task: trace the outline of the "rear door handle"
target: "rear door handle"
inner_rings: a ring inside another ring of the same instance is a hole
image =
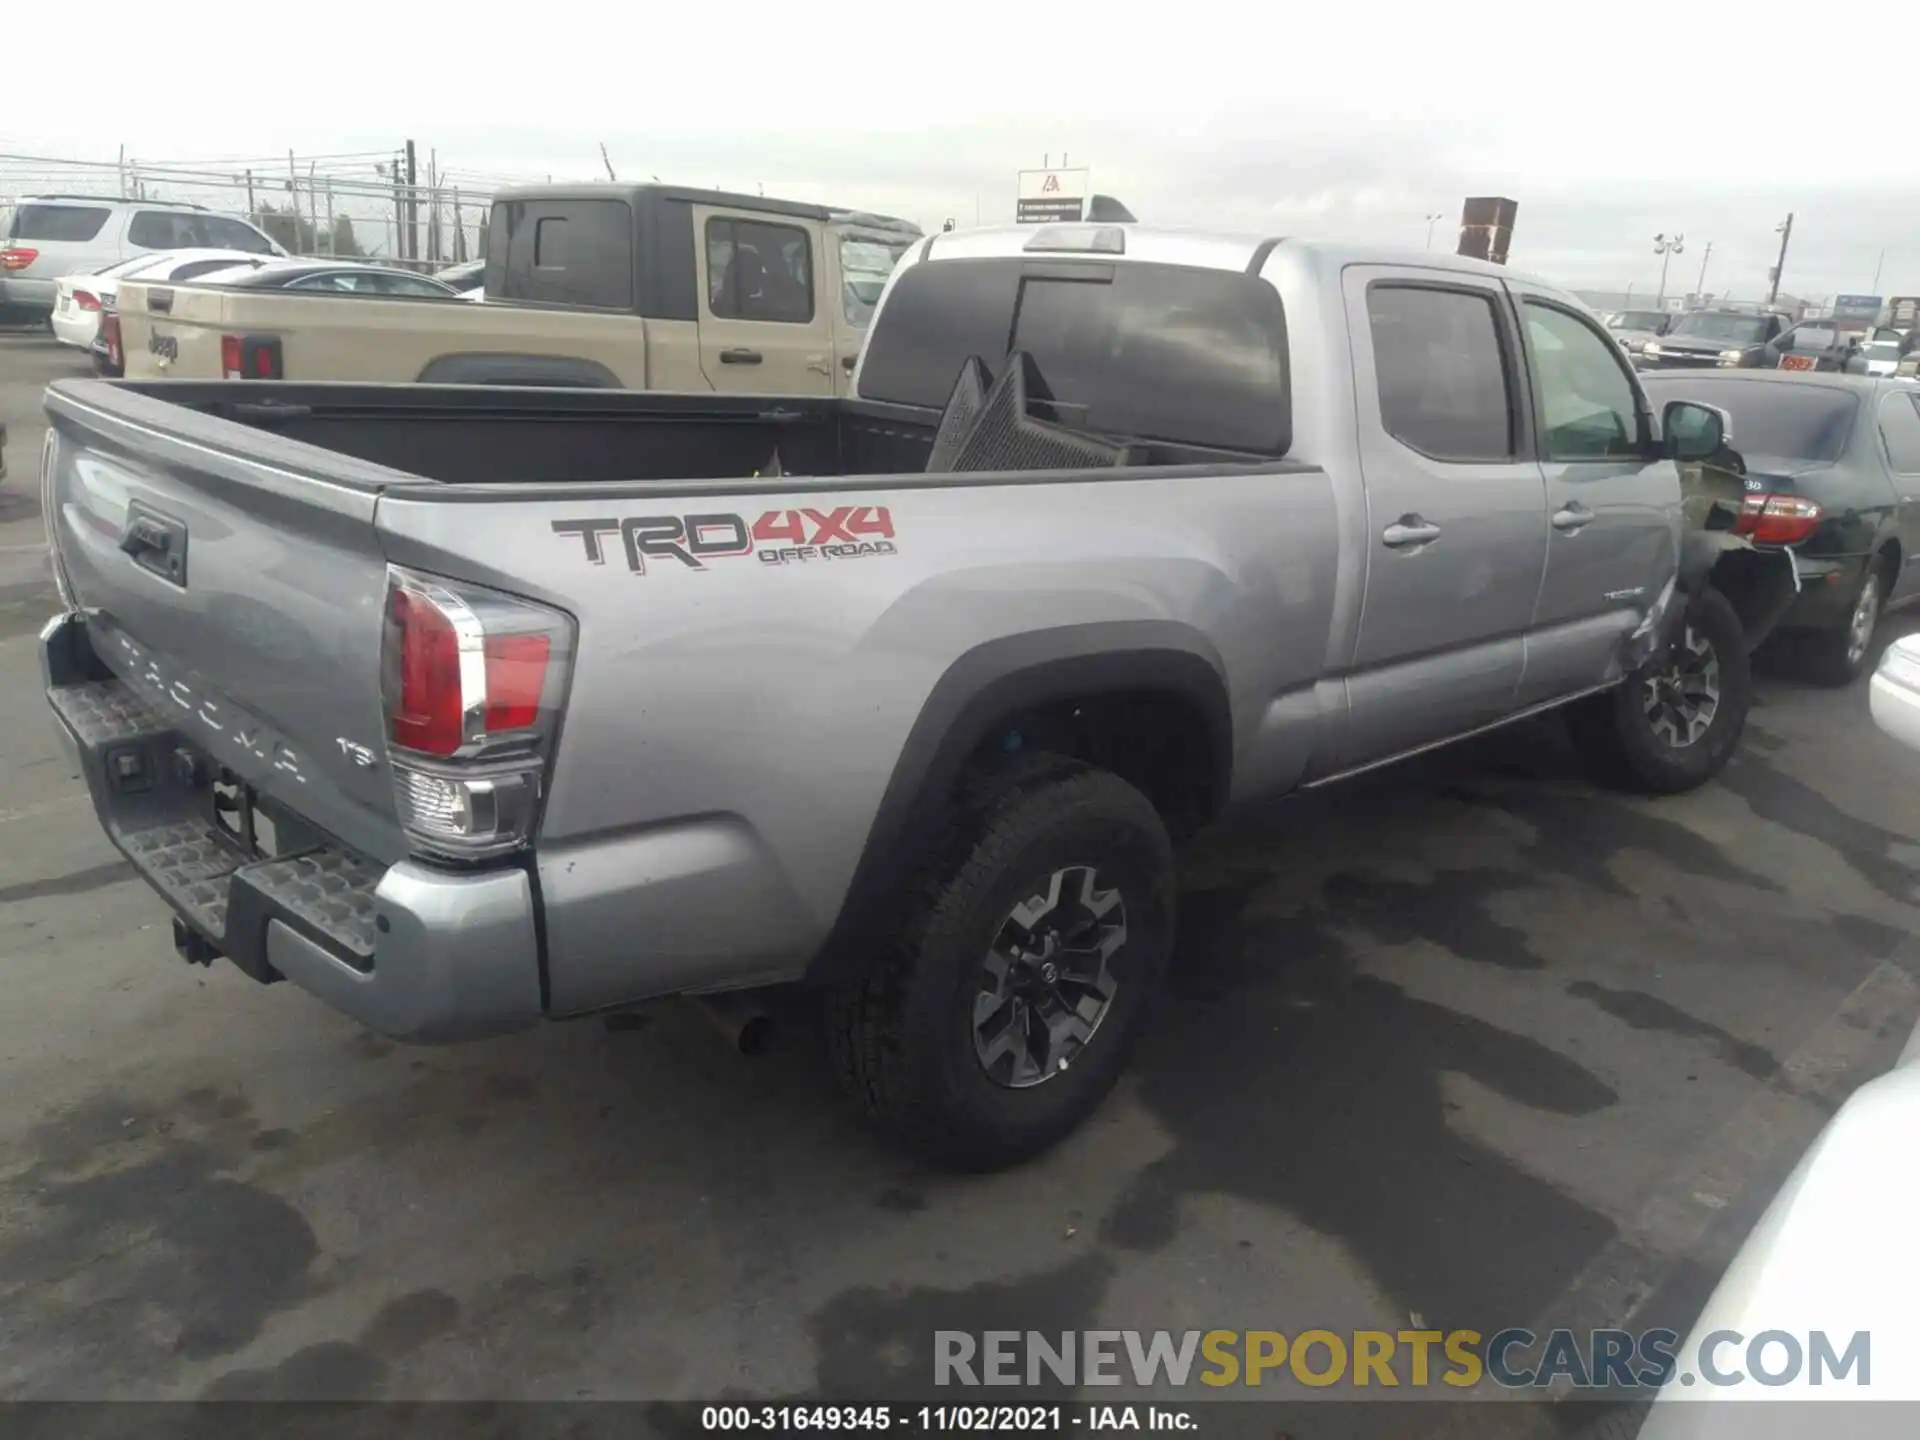
[[[757,365],[762,363],[763,359],[761,352],[755,350],[738,348],[720,351],[720,363],[734,365]]]
[[[1596,518],[1595,513],[1575,501],[1555,512],[1551,521],[1554,528],[1563,533],[1577,533]]]
[[[1439,538],[1442,528],[1426,521],[1416,513],[1403,516],[1383,531],[1382,540],[1387,547],[1397,549],[1408,549],[1422,546]]]

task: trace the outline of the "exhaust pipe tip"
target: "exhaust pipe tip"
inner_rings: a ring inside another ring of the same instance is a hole
[[[743,1057],[756,1058],[768,1052],[772,1047],[775,1036],[775,1025],[771,1017],[763,1013],[747,1017],[739,1027],[735,1039],[735,1047]]]
[[[691,995],[684,998],[699,1011],[739,1055],[750,1058],[764,1055],[772,1046],[777,1032],[773,1017],[749,992]]]

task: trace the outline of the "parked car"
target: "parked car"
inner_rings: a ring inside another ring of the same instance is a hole
[[[107,348],[103,328],[105,316],[114,310],[120,280],[137,276],[153,283],[182,283],[215,271],[259,266],[270,258],[238,251],[191,249],[139,255],[92,275],[67,275],[56,282],[56,303],[51,325],[56,340],[104,359]]]
[[[1890,329],[1850,325],[1823,318],[1799,322],[1772,344],[1765,363],[1779,369],[1794,371],[1834,372],[1889,377],[1896,373],[1903,336]]]
[[[1647,369],[1754,368],[1771,364],[1768,348],[1792,327],[1791,317],[1782,312],[1753,313],[1741,311],[1703,309],[1689,312],[1678,319],[1666,335],[1643,346],[1641,365]]]
[[[285,251],[268,236],[245,220],[212,212],[196,205],[125,198],[54,195],[24,198],[0,209],[0,311],[15,319],[44,320],[54,313],[57,279],[70,274],[96,273],[139,254],[195,248],[218,248],[263,255],[285,255]]]
[[[173,909],[180,952],[301,986],[387,1035],[445,1041],[677,995],[804,981],[826,991],[830,1047],[847,1087],[892,1134],[964,1166],[1005,1164],[1052,1144],[1100,1103],[1146,1020],[1173,941],[1174,840],[1238,805],[1348,777],[1517,718],[1560,707],[1596,774],[1643,792],[1685,791],[1718,773],[1739,740],[1750,698],[1747,652],[1792,575],[1781,556],[1717,546],[1675,461],[1719,453],[1725,414],[1681,398],[1656,415],[1617,345],[1577,299],[1498,265],[1128,226],[1071,224],[940,234],[917,241],[891,274],[846,399],[385,385],[57,381],[49,390],[48,516],[65,614],[42,634],[48,693],[111,838]]]
[[[458,263],[435,272],[434,278],[451,287],[465,299],[484,299],[484,292],[486,263],[484,259]]]
[[[1920,1125],[1920,1030],[1914,1031],[1891,1071],[1855,1089],[1804,1154],[1736,1254],[1676,1353],[1673,1368],[1638,1432],[1639,1440],[1777,1440],[1819,1432],[1850,1440],[1904,1440],[1913,1433],[1913,1413],[1920,1396],[1920,1327],[1913,1304],[1920,1260],[1904,1239],[1912,1223],[1905,1150]],[[1756,1363],[1754,1345],[1771,1351]]]
[[[433,309],[363,297],[349,307],[241,288],[169,297],[170,309],[153,314],[138,284],[123,289],[121,308],[131,377],[222,378],[225,337],[259,336],[264,378],[554,385],[576,387],[826,396],[845,393],[883,276],[920,234],[908,221],[780,200],[666,186],[599,184],[506,189],[494,201],[484,305]]]
[[[1736,530],[1758,546],[1785,549],[1791,556],[1798,579],[1797,592],[1778,624],[1777,645],[1794,652],[1814,678],[1830,684],[1848,684],[1865,670],[1881,613],[1920,600],[1920,387],[1898,380],[1761,370],[1724,375],[1646,375],[1647,392],[1658,402],[1686,399],[1717,407],[1730,416],[1732,440],[1710,463],[1738,474],[1748,496]]]
[[[201,275],[202,284],[229,290],[314,293],[368,297],[428,299],[456,299],[459,292],[438,279],[400,268],[350,260],[301,258],[279,260],[257,265],[239,265]]]
[[[1638,357],[1647,343],[1665,335],[1677,317],[1663,309],[1617,311],[1607,315],[1604,324],[1630,356]]]

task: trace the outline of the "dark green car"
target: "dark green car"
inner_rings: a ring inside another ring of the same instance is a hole
[[[1730,370],[1710,373],[1647,373],[1642,377],[1656,413],[1668,402],[1683,399],[1717,407],[1730,417],[1729,440],[1712,463],[1740,477],[1746,498],[1734,530],[1758,549],[1786,550],[1793,556],[1798,588],[1770,643],[1793,653],[1812,677],[1828,684],[1848,684],[1870,666],[1874,631],[1883,612],[1920,601],[1920,386],[1908,380],[1822,372]]]

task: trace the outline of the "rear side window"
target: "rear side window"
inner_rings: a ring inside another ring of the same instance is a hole
[[[531,200],[496,203],[489,223],[489,274],[500,274],[497,298],[628,312],[634,308],[634,216],[630,205],[622,199],[599,200]]]
[[[156,249],[184,248],[194,243],[190,236],[184,233],[180,222],[184,217],[172,212],[156,212],[143,211],[135,213],[130,222],[127,237],[129,243],[145,248]]]
[[[1039,384],[1035,393],[1062,422],[1109,434],[1273,455],[1284,454],[1291,440],[1284,313],[1278,295],[1264,282],[1237,272],[1152,264],[959,260],[912,266],[900,275],[870,337],[861,379],[863,397],[938,409],[945,406],[964,360],[976,355],[997,375],[1010,348],[1030,352]]]
[[[706,234],[709,310],[717,318],[784,323],[809,323],[815,314],[811,235],[807,230],[793,226],[718,217],[707,220]]]
[[[1880,427],[1891,467],[1895,472],[1908,475],[1920,474],[1920,413],[1914,396],[1896,391],[1886,396],[1880,409]]]
[[[102,229],[110,213],[106,207],[51,204],[24,204],[14,212],[12,238],[17,241],[83,242],[93,240]]]
[[[1516,455],[1511,373],[1491,294],[1408,284],[1376,283],[1368,288],[1367,301],[1382,422],[1389,436],[1430,458],[1461,463],[1508,461]]]

